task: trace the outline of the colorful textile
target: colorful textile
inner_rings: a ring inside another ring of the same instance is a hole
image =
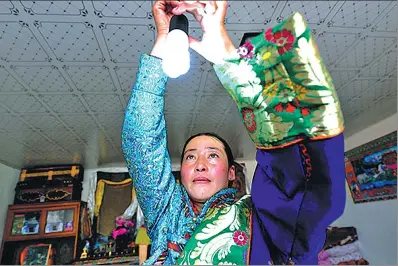
[[[207,213],[202,223],[198,226],[185,247],[181,255],[177,261],[177,264],[188,265],[195,265],[193,264],[204,265],[233,264],[243,265],[248,264],[248,260],[249,244],[251,232],[250,223],[252,204],[250,196],[245,196],[235,204],[224,208],[213,209]]]
[[[278,25],[269,29],[238,48],[236,53],[230,55],[223,64],[214,66],[216,73],[224,87],[229,92],[236,103],[250,137],[259,149],[270,149],[287,146],[307,138],[313,139],[326,139],[342,133],[344,128],[344,122],[339,101],[330,75],[321,59],[311,32],[301,14],[295,13]]]

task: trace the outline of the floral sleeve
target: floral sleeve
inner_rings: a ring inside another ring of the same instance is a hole
[[[344,123],[341,109],[332,80],[319,54],[311,32],[301,14],[295,12],[293,15],[278,25],[255,37],[241,46],[221,64],[214,66],[218,78],[237,104],[240,113],[249,135],[258,148],[263,149],[281,148],[298,142],[305,138],[314,139],[326,139],[340,134],[344,128]]]

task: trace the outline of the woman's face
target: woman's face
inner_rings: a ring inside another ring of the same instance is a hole
[[[216,138],[209,136],[199,136],[192,139],[187,145],[184,152],[181,168],[181,181],[190,197],[194,202],[201,203],[205,202],[216,193],[221,190],[228,187],[228,182],[235,179],[235,174],[234,167],[228,168],[228,160],[223,143]]]

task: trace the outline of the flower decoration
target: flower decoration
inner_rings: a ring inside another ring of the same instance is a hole
[[[275,97],[277,94],[278,90],[278,86],[274,84],[274,85],[267,87],[264,88],[264,90],[263,94],[268,97]]]
[[[259,49],[256,59],[257,59],[256,63],[265,67],[265,68],[269,68],[277,64],[279,55],[278,52],[274,46],[268,45],[270,46],[265,46]]]
[[[112,238],[114,239],[118,238],[118,237],[129,233],[134,226],[134,224],[133,222],[129,220],[126,220],[120,216],[116,218],[116,227],[112,232]]]
[[[253,58],[254,54],[254,46],[249,42],[247,42],[242,45],[243,46],[238,47],[237,52],[239,54],[240,58],[250,59]]]
[[[242,246],[246,245],[248,241],[248,237],[245,232],[241,231],[235,231],[233,237],[234,241],[237,245]]]
[[[244,124],[249,132],[253,133],[256,129],[256,124],[255,119],[254,121],[255,116],[252,109],[247,108],[242,108],[241,111],[244,122]]]
[[[288,88],[285,88],[281,90],[279,95],[278,96],[280,97],[280,101],[283,103],[292,102],[295,97],[295,92]]]
[[[278,51],[280,55],[282,55],[291,49],[293,46],[295,38],[291,32],[285,29],[281,30],[283,31],[278,31],[273,34],[272,29],[268,29],[265,33],[264,35],[266,40],[270,42],[275,43],[278,47]]]
[[[293,87],[296,95],[296,98],[299,100],[303,100],[305,98],[307,91],[308,90],[304,87],[300,85],[296,84],[295,83]]]

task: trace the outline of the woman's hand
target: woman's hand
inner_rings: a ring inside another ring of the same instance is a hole
[[[167,35],[169,31],[170,22],[171,18],[174,14],[172,10],[176,8],[180,5],[180,1],[172,1],[164,0],[162,1],[156,1],[152,8],[152,11],[154,18],[157,30],[157,37],[154,46],[152,50],[151,55],[161,58],[163,58],[164,48]]]
[[[190,47],[200,54],[209,61],[216,64],[221,63],[228,53],[236,49],[235,48],[224,26],[224,22],[228,5],[227,1],[180,1],[180,4],[173,9],[172,12],[179,15],[185,12],[190,12],[200,24],[203,32],[202,40],[200,41],[190,36],[189,39]]]

